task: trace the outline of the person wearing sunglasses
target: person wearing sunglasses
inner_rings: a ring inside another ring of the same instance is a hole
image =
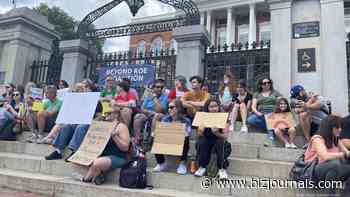
[[[145,122],[148,120],[152,122],[151,130],[155,129],[155,125],[156,121],[158,121],[166,114],[167,110],[168,103],[168,99],[167,95],[163,92],[163,90],[165,86],[165,81],[162,79],[157,79],[154,84],[152,91],[152,94],[151,94],[144,99],[143,103],[141,108],[142,112],[137,114],[136,115],[134,119],[133,130],[134,130],[133,141],[135,143],[139,143],[141,131],[143,127]]]
[[[257,89],[258,91],[253,95],[252,106],[251,105],[252,110],[252,114],[248,117],[247,122],[248,126],[253,126],[259,129],[266,131],[267,129],[264,115],[272,113],[276,104],[277,99],[283,96],[273,88],[273,81],[268,78],[264,78],[260,80],[259,79]],[[271,146],[274,141],[274,136],[273,131],[268,131],[268,139],[265,143],[266,146]]]
[[[186,163],[188,154],[190,147],[189,140],[189,136],[191,136],[192,129],[191,128],[191,123],[190,119],[186,118],[184,114],[185,112],[182,102],[178,99],[177,99],[170,102],[168,108],[169,114],[163,117],[161,121],[164,122],[180,122],[185,124],[185,137],[182,155],[181,155],[180,159],[180,163],[177,169],[177,173],[183,175],[187,173],[187,168]],[[165,160],[165,156],[161,154],[157,154],[155,155],[157,163],[157,164],[153,170],[154,172],[158,172],[165,171],[167,168],[167,164]]]

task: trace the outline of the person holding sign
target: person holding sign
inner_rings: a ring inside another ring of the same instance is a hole
[[[196,112],[197,111],[201,110],[201,108],[203,108],[205,101],[209,98],[209,94],[201,89],[202,83],[203,81],[201,77],[198,76],[194,76],[190,78],[190,81],[192,86],[192,90],[188,92],[187,91],[181,99],[182,103],[183,101],[183,106],[186,108],[188,116],[193,119]]]
[[[185,111],[181,101],[177,99],[169,103],[168,109],[170,114],[164,117],[163,117],[161,121],[164,122],[180,122],[186,124],[185,131],[185,137],[182,155],[180,159],[180,163],[177,169],[177,173],[183,175],[187,173],[187,168],[186,163],[189,150],[189,135],[190,137],[192,131],[191,126],[191,121],[187,118],[184,115]],[[166,164],[164,155],[160,154],[156,154],[155,156],[156,158],[157,164],[153,170],[154,172],[158,172],[165,171],[167,167],[167,164]]]
[[[38,112],[36,116],[28,116],[29,120],[30,126],[33,132],[33,135],[31,139],[28,139],[32,141],[30,142],[35,142],[43,137],[43,135],[44,131],[45,131],[49,132],[55,125],[55,121],[57,117],[59,111],[62,105],[62,101],[56,97],[57,93],[57,89],[56,86],[50,85],[46,87],[45,95],[46,93],[46,99],[43,100],[43,111]]]
[[[152,121],[152,130],[154,130],[156,121],[160,121],[162,117],[166,114],[167,110],[168,102],[168,96],[163,93],[163,89],[165,85],[165,83],[163,79],[157,79],[154,84],[152,92],[153,93],[145,98],[141,108],[142,112],[137,114],[136,115],[134,119],[133,130],[134,128],[134,135],[135,143],[139,143],[141,131],[147,119]]]
[[[105,179],[104,174],[112,170],[117,168],[121,168],[127,161],[126,156],[129,149],[130,144],[130,140],[128,126],[124,122],[124,120],[121,115],[119,108],[114,108],[113,114],[115,119],[114,120],[114,125],[111,132],[111,137],[105,148],[103,152],[99,158],[95,159],[89,167],[86,175],[81,178],[81,181],[86,182],[92,182],[98,185],[102,184]]]
[[[116,94],[115,80],[114,79],[112,76],[108,76],[106,79],[106,85],[104,89],[102,90],[101,95],[101,101],[105,102],[109,102]]]
[[[118,95],[114,97],[114,100],[112,101],[112,105],[119,106],[121,113],[122,118],[126,121],[123,121],[129,126],[131,121],[132,113],[136,111],[137,110],[136,105],[136,96],[132,93],[130,89],[130,85],[127,82],[123,81],[119,83],[117,87],[118,93]]]
[[[199,126],[198,131],[199,137],[198,141],[198,145],[199,151],[197,152],[199,168],[194,175],[200,177],[204,175],[206,171],[206,167],[208,166],[211,156],[212,150],[215,146],[215,150],[217,157],[217,166],[219,170],[218,173],[219,178],[223,179],[228,177],[225,169],[224,162],[225,158],[224,157],[224,144],[229,135],[229,125],[227,123],[226,128],[222,129],[216,128],[206,128],[203,126]],[[204,111],[211,113],[216,113],[220,112],[220,102],[215,99],[210,99],[206,101],[204,107]]]
[[[277,101],[274,112],[271,115],[267,116],[267,119],[268,127],[271,126],[274,131],[275,134],[278,138],[285,146],[285,148],[289,148],[296,149],[297,147],[294,143],[294,141],[296,134],[295,124],[288,101],[286,98],[279,98]],[[289,139],[286,138],[285,135],[289,135]],[[269,125],[270,122],[273,125]]]

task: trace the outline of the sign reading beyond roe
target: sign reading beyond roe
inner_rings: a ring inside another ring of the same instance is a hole
[[[123,65],[105,66],[100,68],[99,71],[99,75],[98,86],[103,87],[105,83],[105,78],[106,80],[107,76],[111,76],[117,81],[122,81],[123,78],[128,78],[131,82],[131,86],[134,87],[148,86],[149,84],[153,83],[155,76],[155,66],[151,64],[137,64],[133,65]]]

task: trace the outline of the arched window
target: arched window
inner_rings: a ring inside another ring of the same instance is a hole
[[[145,48],[146,42],[142,40],[143,41],[140,41],[137,45],[137,55],[139,55],[141,53],[144,57],[145,53]]]
[[[152,41],[151,46],[151,48],[154,52],[157,51],[159,52],[162,48],[162,41],[161,37],[157,37]]]

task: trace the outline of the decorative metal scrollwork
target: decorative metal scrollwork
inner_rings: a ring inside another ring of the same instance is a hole
[[[78,33],[79,37],[90,39],[100,39],[112,37],[128,36],[133,35],[147,33],[169,31],[173,30],[176,27],[197,24],[199,24],[200,16],[198,8],[192,0],[157,0],[165,4],[171,5],[175,8],[183,10],[186,15],[177,17],[171,20],[156,21],[151,23],[146,23],[134,24],[122,26],[100,29],[93,30],[89,30],[88,27],[91,24],[96,20],[124,1],[126,2],[130,9],[131,13],[135,16],[140,8],[145,5],[143,0],[114,0],[91,12],[83,19],[79,25],[77,33]]]

